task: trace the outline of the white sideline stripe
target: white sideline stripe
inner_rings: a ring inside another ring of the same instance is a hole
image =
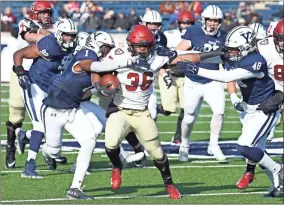
[[[222,131],[221,133],[231,134],[234,133],[241,133],[242,131],[243,130],[238,130],[230,131],[226,130],[228,131]],[[192,131],[193,134],[206,134],[210,133],[210,131]],[[161,135],[169,134],[173,134],[176,132],[172,131],[163,131],[158,133]],[[283,133],[283,131],[281,130],[275,130],[276,133]],[[63,133],[63,136],[68,136],[71,134],[65,133]],[[2,137],[8,136],[5,134],[1,134],[1,138]],[[104,133],[100,134],[103,135],[104,135]]]
[[[180,194],[184,197],[190,197],[209,196],[216,196],[235,195],[247,195],[256,194],[254,195],[261,194],[265,194],[268,192],[232,192],[230,193],[213,193],[195,194]],[[163,198],[170,197],[167,195],[157,195],[143,196],[136,195],[132,196],[108,196],[98,197],[94,196],[94,199],[122,199],[141,198]],[[49,199],[39,199],[21,200],[5,200],[0,202],[4,203],[8,203],[27,202],[35,202],[54,201],[64,201],[68,199],[64,198],[51,198]]]
[[[178,122],[176,121],[157,121],[157,124],[175,124]],[[237,124],[241,122],[239,121],[226,121],[222,123],[226,124]],[[211,122],[212,121],[199,121],[195,122],[195,124],[207,124]],[[32,122],[23,122],[24,126],[26,124],[32,124]],[[6,124],[5,122],[1,122],[1,125],[5,125]]]
[[[199,165],[191,166],[187,165],[189,166],[172,166],[169,168],[174,169],[178,169],[195,168],[233,168],[240,167],[244,167],[247,165],[211,165],[205,166]],[[20,173],[23,171],[21,170],[6,170],[2,171],[0,172],[2,173]],[[97,169],[89,169],[87,170],[94,171],[103,171],[112,170],[112,168],[99,168]],[[55,172],[51,170],[45,170],[40,169],[35,171],[42,172]],[[58,169],[56,170],[60,172],[65,171],[69,172],[69,169]],[[143,168],[144,169],[156,169],[156,167],[155,166],[152,166]]]

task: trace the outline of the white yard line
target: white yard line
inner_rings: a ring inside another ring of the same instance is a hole
[[[210,196],[219,196],[238,195],[256,195],[265,194],[268,192],[230,192],[226,193],[211,193],[191,194],[182,194],[183,197],[191,197]],[[143,198],[167,198],[170,196],[166,195],[151,195],[147,196],[131,195],[126,195],[124,196],[105,196],[99,197],[94,196],[94,199],[124,199]],[[0,201],[3,203],[12,203],[31,202],[38,202],[57,201],[69,201],[65,198],[52,198],[48,199],[40,199],[20,200],[6,200]]]
[[[176,166],[172,166],[169,168],[174,169],[180,169],[197,168],[203,168],[201,169],[208,168],[232,168],[241,167],[245,167],[245,165],[231,165],[227,164],[225,165],[210,165],[206,166],[198,165],[191,165],[183,166],[185,165]],[[112,170],[112,168],[99,168],[95,169],[89,169],[87,170],[95,172],[98,171],[103,171]],[[21,170],[3,170],[5,171],[1,171],[1,173],[20,173],[23,171]],[[42,172],[53,172],[52,170],[48,170],[40,169],[35,171]],[[142,169],[156,169],[156,167],[154,166],[149,166]],[[59,169],[56,171],[68,171],[69,173],[69,169]]]

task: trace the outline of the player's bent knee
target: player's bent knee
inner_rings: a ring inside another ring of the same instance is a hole
[[[14,107],[10,106],[9,109],[9,121],[14,124],[18,124],[23,122],[25,115],[25,108],[23,107]]]
[[[157,147],[155,148],[157,149],[151,150],[147,150],[147,151],[153,159],[154,160],[159,160],[163,158],[164,154],[164,153],[161,146]]]
[[[61,150],[61,146],[56,147],[52,146],[49,145],[45,143],[43,146],[42,151],[46,154],[53,158],[58,158],[59,154]]]
[[[109,141],[106,140],[105,143],[105,147],[109,149],[117,149],[119,146],[119,142],[120,141],[113,139]]]
[[[188,125],[189,125],[193,124],[195,120],[195,116],[193,115],[186,114],[186,116],[185,114],[182,122]]]

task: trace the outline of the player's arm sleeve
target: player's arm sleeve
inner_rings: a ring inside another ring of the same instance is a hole
[[[14,64],[15,66],[20,65],[22,65],[23,61],[24,58],[29,59],[34,59],[41,56],[41,55],[36,45],[37,44],[32,44],[19,50],[15,52],[13,56]]]
[[[113,71],[117,69],[126,67],[131,64],[129,61],[129,59],[120,59],[114,60],[106,59],[106,60],[99,62],[99,61],[91,63],[91,68],[90,68],[92,72],[106,72]]]
[[[245,69],[241,68],[239,68],[227,71],[222,71],[210,70],[202,68],[199,68],[198,75],[213,80],[227,83],[233,81],[244,79],[255,78],[253,77],[260,78],[264,76],[264,73],[260,72],[254,73]]]

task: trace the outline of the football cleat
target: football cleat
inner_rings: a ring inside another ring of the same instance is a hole
[[[11,145],[6,145],[6,156],[5,165],[6,169],[11,169],[15,168],[16,161],[15,160],[15,153],[16,149],[15,146]]]
[[[274,196],[280,196],[278,195],[283,194],[283,176],[284,174],[283,169],[283,165],[281,165],[281,167],[279,171],[275,173],[273,173],[273,184],[274,188],[273,193]]]
[[[17,141],[17,145],[16,143],[17,150],[20,155],[24,154],[25,147],[27,143],[28,140],[26,136],[26,131],[20,128],[17,128],[15,131]]]
[[[143,156],[141,160],[137,161],[134,165],[135,167],[140,168],[145,168],[147,165],[147,158],[145,154],[143,152]]]
[[[171,141],[172,144],[176,145],[180,145],[181,143],[181,138],[179,138],[181,137],[177,138],[174,136]]]
[[[166,185],[166,191],[168,192],[170,200],[171,199],[181,199],[181,196],[178,190],[175,186],[176,185],[172,184],[170,185]]]
[[[271,188],[268,189],[268,193],[263,197],[275,197],[274,192],[274,186],[273,185],[269,187]]]
[[[21,174],[21,177],[24,178],[42,179],[43,177],[37,174],[36,170],[35,172],[36,168],[36,164],[34,159],[30,159],[29,161],[26,161],[26,164],[24,170]]]
[[[82,190],[78,188],[70,188],[67,193],[67,199],[71,199],[84,200],[94,200],[94,198],[85,194],[84,194]]]
[[[215,157],[217,161],[225,161],[226,159],[226,158],[223,153],[219,145],[209,145],[207,151],[209,155],[214,155],[214,157]]]
[[[236,184],[237,188],[242,189],[246,189],[251,182],[252,184],[252,182],[255,178],[254,174],[250,172],[245,172],[238,182]]]
[[[179,149],[179,161],[183,162],[187,162],[189,159],[188,155],[189,147],[185,147],[181,145]]]
[[[123,165],[123,167],[127,167],[132,164],[133,167],[133,164],[131,163],[137,162],[142,160],[144,156],[144,152],[137,152],[139,153],[131,154],[127,154],[127,153],[124,155],[120,153],[119,156],[121,161]]]
[[[67,164],[67,158],[63,156],[60,155],[56,158],[55,159],[56,163],[63,164]]]
[[[113,168],[111,174],[111,186],[113,190],[115,190],[119,188],[121,184],[121,170],[118,168]]]
[[[56,170],[57,166],[56,161],[55,159],[51,157],[43,151],[42,153],[44,157],[45,164],[46,164],[49,170]]]

